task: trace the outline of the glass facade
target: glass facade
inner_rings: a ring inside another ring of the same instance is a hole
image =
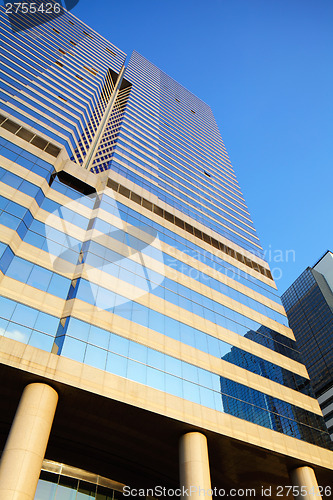
[[[2,46],[0,103],[3,110],[13,117],[19,118],[27,125],[46,135],[52,140],[65,146],[68,153],[77,162],[82,163],[86,155],[88,147],[100,123],[114,86],[114,75],[118,74],[125,60],[125,54],[81,22],[71,20],[72,16],[68,12],[47,23],[24,30],[27,21],[24,15],[18,22],[23,30],[13,33],[3,5],[1,5],[0,33]]]
[[[87,500],[111,500],[115,499],[119,500],[123,498],[122,494],[78,479],[66,476],[60,476],[52,473],[42,472],[41,477],[38,483],[35,500]]]
[[[308,267],[295,281],[281,297],[287,313],[290,325],[294,331],[301,357],[306,366],[310,376],[314,392],[320,403],[331,438],[333,438],[333,423],[332,419],[333,413],[332,401],[333,373],[333,354],[332,350],[333,336],[333,293],[324,275],[318,272],[315,265],[313,269]],[[328,251],[326,258],[330,256]]]
[[[319,273],[308,267],[283,295],[282,299],[286,309],[291,326],[295,334],[297,340],[297,344],[310,375],[313,386],[317,394],[324,390],[333,378],[333,355],[332,351],[333,333],[333,313],[331,308],[323,293],[320,280],[325,287],[324,279]]]
[[[312,392],[284,311],[237,181],[211,110],[207,105],[136,52],[132,54],[124,73],[122,67],[125,55],[68,13],[45,25],[13,36],[1,6],[3,33],[8,44],[5,56],[14,69],[15,78],[5,62],[5,86],[0,97],[3,108],[0,149],[1,214],[1,332],[4,336],[80,362],[191,402],[324,447],[331,446],[322,418],[311,409]],[[34,142],[39,133],[45,142],[39,153]],[[44,37],[46,44],[36,44],[36,36]],[[34,139],[21,132],[32,128]],[[189,355],[196,352],[196,363]],[[24,52],[30,49],[33,57]]]
[[[55,462],[46,461],[44,461],[34,500],[122,500],[127,497],[134,498],[130,494],[125,497],[122,493],[122,489],[124,485],[84,470]]]

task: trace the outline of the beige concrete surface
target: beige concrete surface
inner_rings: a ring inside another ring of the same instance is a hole
[[[40,383],[28,384],[24,390],[7,440],[0,464],[0,500],[34,500],[35,493],[50,433],[58,399],[58,393],[48,385]]]
[[[320,491],[315,474],[313,469],[307,466],[295,468],[290,474],[293,488],[293,495],[295,500],[299,500],[301,499],[308,500],[312,500],[316,497],[316,500],[321,500],[322,497]]]
[[[207,441],[205,436],[198,432],[190,432],[183,435],[180,440],[179,451],[180,486],[183,490],[181,495],[184,499],[189,497],[194,500],[202,498],[209,500],[212,498],[211,492],[211,483],[208,452]]]

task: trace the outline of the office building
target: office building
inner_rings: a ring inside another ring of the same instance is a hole
[[[283,304],[286,310],[290,325],[293,330],[302,359],[307,368],[315,394],[320,404],[331,439],[333,439],[333,309],[333,252],[327,251],[319,261],[312,267],[308,267],[293,283],[282,296]]]
[[[3,48],[1,106],[1,282],[1,339],[2,401],[7,401],[1,415],[1,441],[4,448],[0,470],[1,498],[32,499],[37,484],[36,499],[91,498],[106,499],[126,497],[123,486],[143,489],[146,496],[159,496],[156,487],[172,489],[191,488],[192,498],[199,498],[199,490],[222,489],[254,489],[259,497],[263,489],[272,488],[271,497],[287,496],[286,485],[315,487],[331,488],[333,456],[318,402],[311,393],[308,374],[295,347],[295,341],[236,178],[210,107],[135,51],[125,66],[126,55],[69,13],[35,27],[13,33],[2,7]]]

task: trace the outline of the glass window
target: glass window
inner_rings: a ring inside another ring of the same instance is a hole
[[[76,479],[64,476],[61,476],[60,479],[59,484],[57,488],[56,496],[57,500],[75,500],[76,498],[78,484],[78,480]]]
[[[139,383],[146,384],[146,365],[130,360],[128,360],[127,374],[127,378],[128,378]]]
[[[34,326],[35,329],[49,334],[51,335],[55,335],[57,331],[59,324],[59,318],[57,318],[48,314],[39,311],[36,322]]]
[[[148,349],[146,346],[130,341],[129,346],[129,352],[128,357],[134,360],[139,361],[140,361],[146,364],[147,362],[147,355]]]
[[[86,350],[84,360],[85,363],[100,369],[104,370],[105,368],[107,355],[107,351],[105,350],[88,344],[86,348]]]
[[[161,323],[162,318],[160,314],[155,311],[151,310],[149,310],[149,328],[153,330],[161,332]]]
[[[54,341],[54,337],[52,337],[43,333],[35,331],[32,331],[31,337],[30,337],[29,341],[29,345],[33,346],[46,351],[51,352]]]
[[[194,333],[192,328],[187,325],[183,324],[182,323],[180,328],[181,332],[181,342],[191,346],[195,346]]]
[[[9,321],[5,319],[0,318],[0,334],[1,336],[4,335],[5,331],[6,331],[9,324]]]
[[[211,386],[213,390],[218,392],[219,394],[221,390],[221,378],[220,376],[216,374],[210,373],[211,378],[212,382],[211,381]]]
[[[2,176],[1,181],[6,184],[13,187],[13,188],[18,189],[21,183],[22,183],[22,179],[16,175],[10,172],[5,171],[5,174]],[[16,153],[15,156],[16,157],[17,157]]]
[[[165,391],[175,396],[183,398],[183,380],[177,377],[173,376],[169,374],[165,374]]]
[[[200,368],[198,368],[198,372],[199,384],[203,386],[208,388],[212,388],[212,376],[211,372],[208,371]]]
[[[36,288],[46,291],[48,287],[51,277],[51,272],[45,269],[35,265],[27,281],[27,284]]]
[[[95,499],[96,487],[96,485],[82,481],[79,481],[79,485],[76,500],[84,500]]]
[[[219,340],[214,337],[210,336],[207,336],[208,350],[207,348],[208,353],[216,357],[218,357],[220,352],[219,345]]]
[[[41,189],[37,186],[27,181],[23,181],[22,185],[20,186],[20,190],[24,193],[32,197],[36,197],[37,194],[40,190]]]
[[[198,383],[198,368],[195,366],[185,362],[182,362],[182,368],[183,378],[190,381]]]
[[[94,302],[93,302],[98,308],[108,310],[113,308],[115,304],[116,300],[116,295],[113,291],[109,290],[107,290],[92,283],[91,286],[91,290],[93,294],[94,298]]]
[[[58,478],[58,476],[54,474],[49,474],[50,478],[46,479],[39,479],[34,500],[54,500],[57,486],[56,482]],[[53,478],[51,477],[54,476]]]
[[[143,326],[148,326],[148,317],[149,309],[145,307],[138,305],[140,304],[133,303],[133,310],[132,317],[134,322],[139,324]]]
[[[11,320],[14,322],[19,323],[24,322],[24,325],[28,327],[33,328],[37,318],[38,314],[38,310],[32,308],[18,303],[12,316]]]
[[[10,319],[12,315],[17,304],[16,302],[4,297],[0,297],[0,313],[3,318],[5,318]]]
[[[113,374],[118,375],[124,377],[126,377],[127,369],[127,362],[128,362],[127,358],[108,352],[107,357],[106,370]]]
[[[204,387],[200,387],[200,400],[202,405],[207,407],[210,408],[215,409],[215,403],[214,392]]]
[[[165,355],[157,351],[150,349],[148,349],[148,353],[147,364],[150,366],[164,371],[165,363]]]
[[[49,286],[47,290],[49,294],[55,295],[61,298],[65,299],[68,293],[70,284],[70,280],[64,277],[54,273],[53,274],[51,278]]]
[[[208,352],[207,341],[208,335],[206,335],[198,331],[195,336],[195,346],[196,348],[205,352]]]
[[[25,242],[30,244],[38,248],[42,249],[43,246],[45,241],[44,237],[35,233],[29,230],[24,238],[24,240]]]
[[[113,499],[113,491],[111,490],[109,490],[98,485],[97,490],[96,500],[114,500],[118,497],[116,495]],[[123,497],[120,493],[121,500],[123,500]],[[117,495],[117,492],[114,493]]]
[[[33,264],[17,257],[14,257],[9,267],[7,272],[8,276],[9,276],[17,280],[22,282],[26,282],[33,267]]]
[[[224,412],[224,409],[222,397],[220,393],[215,391],[213,392],[215,403],[215,408],[217,411]]]
[[[165,389],[165,373],[161,371],[155,369],[148,366],[146,370],[147,382],[146,382],[148,386],[154,388],[158,390],[164,391]]]
[[[10,323],[8,326],[7,330],[4,334],[4,336],[23,343],[28,343],[31,333],[31,329],[27,328],[23,326],[14,324],[15,323]]]
[[[110,342],[109,347],[110,351],[111,351],[117,354],[125,356],[128,356],[129,348],[129,340],[117,335],[111,333],[110,338]]]
[[[0,214],[0,223],[3,225],[12,229],[17,229],[17,228],[21,221],[20,219],[12,215],[5,212],[4,212]]]
[[[22,219],[26,213],[27,211],[28,210],[24,207],[13,202],[9,202],[6,207],[6,211],[17,217]]]
[[[71,359],[78,361],[83,362],[86,348],[86,344],[85,343],[70,337],[66,337],[65,336],[63,345],[61,349],[61,353],[60,354]]]
[[[179,360],[175,358],[169,356],[165,356],[165,371],[173,375],[180,377],[182,376],[182,362]]]
[[[111,334],[107,331],[94,326],[91,326],[89,334],[88,341],[89,343],[102,348],[107,349],[109,345],[110,335]]]
[[[180,328],[181,324],[177,321],[171,318],[167,317],[165,317],[165,331],[166,335],[174,339],[179,341],[180,339]]]
[[[200,393],[199,386],[185,380],[184,379],[183,384],[184,398],[195,403],[201,404],[200,403]]]
[[[81,321],[74,318],[70,318],[67,328],[67,334],[71,336],[80,340],[86,341],[88,339],[89,331],[91,326],[87,323]]]

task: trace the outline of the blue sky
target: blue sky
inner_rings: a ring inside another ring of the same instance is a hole
[[[327,249],[333,250],[332,218],[333,156],[333,0],[154,0],[98,1],[80,0],[73,13],[128,54],[135,49],[211,106],[243,191],[253,219],[281,294],[308,265],[312,266]]]

